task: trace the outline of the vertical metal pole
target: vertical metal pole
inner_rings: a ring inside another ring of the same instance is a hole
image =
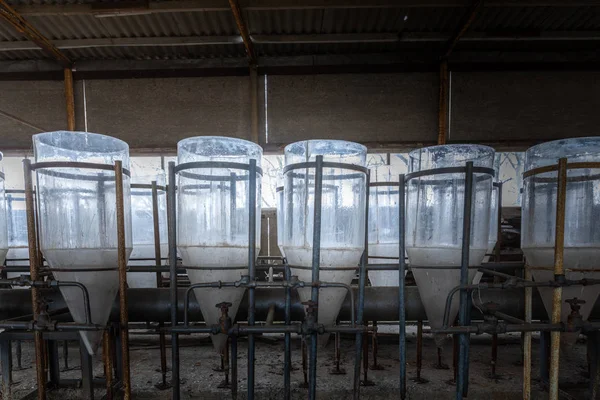
[[[238,381],[237,377],[238,373],[238,365],[237,361],[238,353],[237,340],[237,336],[233,335],[231,338],[231,356],[232,360],[231,371],[231,385],[232,400],[237,400]]]
[[[438,122],[438,145],[446,144],[448,128],[448,123],[449,103],[448,99],[449,89],[449,80],[448,65],[446,59],[440,62],[439,77],[439,99]]]
[[[112,376],[112,352],[111,348],[110,331],[106,329],[103,333],[103,348],[104,370],[106,382],[106,400],[112,400],[113,396],[112,385],[113,387]]]
[[[12,370],[11,349],[11,341],[4,339],[0,341],[0,358],[2,373],[1,398],[4,399],[11,399]]]
[[[558,166],[558,179],[557,198],[554,259],[554,277],[555,281],[559,281],[564,278],[564,268],[563,264],[564,248],[565,220],[566,191],[567,181],[567,158],[560,158]],[[560,345],[560,337],[561,333],[558,331],[552,331],[551,336],[550,373],[549,380],[549,398],[552,400],[558,400],[559,396],[559,367]],[[553,303],[551,321],[554,325],[560,323],[561,319],[562,297],[562,286],[558,286],[553,289]]]
[[[122,352],[122,360],[123,376],[122,380],[125,400],[129,400],[131,396],[130,364],[129,355],[129,343],[127,293],[127,265],[124,206],[124,189],[122,161],[118,160],[115,163],[116,205],[118,248],[119,286],[120,310],[120,328]]]
[[[497,205],[498,203],[497,212],[497,239],[495,249],[495,261],[500,263],[500,257],[502,242],[502,213],[503,183],[499,181],[497,184],[498,193],[497,198]]]
[[[178,301],[177,296],[177,256],[176,233],[176,187],[175,162],[169,162],[167,194],[168,226],[169,257],[170,275],[170,291],[171,313],[171,326],[176,327],[178,323],[177,318]],[[172,400],[180,400],[179,353],[179,347],[178,334],[174,332],[171,333],[172,369]]]
[[[284,400],[291,400],[291,334],[287,331],[284,338],[285,342],[284,367]],[[285,290],[285,324],[288,325],[291,323],[291,289],[288,285]],[[291,279],[291,273],[289,265],[285,264],[285,279],[288,283]]]
[[[256,264],[255,266],[256,257],[255,253],[256,247],[256,200],[257,189],[256,182],[257,172],[255,159],[251,159],[249,165],[249,200],[248,204],[249,208],[248,234],[249,236],[248,261],[250,282],[254,282],[256,278]],[[255,338],[254,334],[248,334],[248,400],[254,400],[255,378]],[[248,289],[248,300],[249,304],[248,315],[248,325],[252,327],[255,323],[255,290],[253,286]]]
[[[406,399],[406,323],[405,300],[405,276],[406,272],[405,253],[405,175],[400,173],[399,178],[399,266],[399,358],[400,364],[399,368],[400,390],[401,400]]]
[[[251,141],[258,144],[259,142],[259,117],[258,86],[258,82],[257,65],[250,65],[250,89],[251,111]]]
[[[364,303],[366,280],[366,265],[368,261],[368,225],[369,197],[370,175],[368,170],[365,177],[365,207],[364,232],[364,248],[365,250],[362,257],[359,272],[359,283],[358,308],[356,318],[356,325],[363,325]],[[364,332],[360,332],[356,334],[356,351],[354,377],[354,399],[360,399],[360,375],[361,349],[364,338]],[[365,385],[369,384],[365,380]]]
[[[161,257],[162,259],[161,248],[160,227],[159,220],[158,197],[157,181],[152,181],[151,185],[152,195],[153,219],[154,246],[155,248],[155,266],[159,269],[161,266]],[[161,271],[156,273],[158,287],[162,286],[161,284],[162,278]]]
[[[524,348],[523,371],[523,400],[531,400],[531,377],[532,355],[531,353],[532,349],[532,332],[524,332]],[[525,290],[525,313],[524,320],[526,324],[532,322],[532,294],[533,288],[527,287]],[[526,264],[525,269],[525,280],[532,280],[531,271]]]
[[[540,333],[540,340],[539,344],[540,354],[540,366],[539,368],[540,380],[543,384],[547,385],[549,380],[549,360],[550,338],[550,332],[544,331]]]
[[[93,373],[92,358],[85,347],[84,342],[80,340],[80,356],[82,379],[82,384],[83,398],[90,400],[94,399],[93,380]]]
[[[33,187],[31,171],[31,162],[28,158],[23,160],[27,224],[31,280],[36,281],[40,280],[39,271],[39,265],[40,259],[38,255],[35,206],[33,196]],[[36,360],[37,394],[38,400],[46,400],[46,375],[44,371],[45,357],[42,331],[35,331],[34,337]],[[40,295],[38,287],[31,287],[33,313],[34,319],[38,318],[40,311]]]
[[[600,398],[600,332],[595,331],[588,334],[588,353],[590,360],[590,399],[594,400]]]
[[[321,236],[321,229],[323,178],[323,156],[319,154],[316,158],[314,192],[313,238],[312,267],[312,283],[318,282],[320,274],[320,258]],[[309,400],[316,400],[317,359],[317,350],[318,334],[315,330],[311,335],[309,358]],[[319,287],[313,285],[311,291],[311,299],[316,305],[315,320],[318,324]]]
[[[69,68],[64,68],[64,80],[65,94],[67,117],[67,130],[71,131],[75,131],[75,111],[74,98],[73,79],[73,75],[72,70],[69,66]]]
[[[465,179],[462,242],[461,273],[461,285],[468,285],[469,262],[471,225],[472,198],[473,190],[473,162],[467,162],[465,170]],[[456,399],[460,400],[467,395],[468,390],[469,360],[469,354],[470,334],[461,334],[459,338],[459,360],[456,393]],[[468,290],[460,290],[460,300],[459,323],[462,327],[470,325],[470,319],[469,310],[471,306],[469,296]]]
[[[50,376],[49,383],[51,383],[53,387],[58,387],[60,383],[60,370],[59,359],[58,342],[55,340],[47,340],[47,353],[49,368],[49,374]]]

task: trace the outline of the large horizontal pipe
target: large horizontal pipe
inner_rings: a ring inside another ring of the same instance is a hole
[[[169,289],[128,289],[129,321],[134,322],[170,322],[170,314]],[[365,320],[396,321],[398,313],[398,289],[391,287],[367,287],[365,297]],[[499,311],[521,319],[524,314],[524,299],[523,290],[507,290],[493,289],[476,292],[474,298],[482,303],[493,302],[499,304]],[[31,297],[28,290],[14,289],[0,290],[0,319],[17,318],[31,313]],[[281,322],[284,318],[284,290],[279,288],[256,289],[256,304],[257,320],[265,321],[270,305],[275,304],[275,319]],[[406,287],[406,317],[408,321],[426,320],[426,314],[416,286]],[[42,297],[51,300],[50,310],[67,307],[59,291],[48,289],[42,291]],[[541,320],[548,319],[538,292],[534,290],[533,305],[533,318]],[[302,320],[304,315],[303,306],[294,290],[292,297],[292,320]],[[199,305],[192,294],[190,304],[190,321],[203,321]],[[340,320],[345,321],[350,320],[350,300],[347,296],[340,312]],[[237,316],[238,321],[245,321],[247,314],[247,300],[245,296]],[[186,289],[181,288],[179,292],[179,320],[183,321],[183,301]],[[115,299],[111,315],[111,321],[118,322],[119,302]],[[590,319],[600,318],[600,307],[595,307]],[[472,312],[474,319],[480,318],[482,313],[474,306]]]

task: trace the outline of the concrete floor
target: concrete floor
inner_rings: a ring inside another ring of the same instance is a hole
[[[469,399],[521,399],[522,367],[518,365],[521,350],[518,336],[504,336],[499,338],[497,378],[490,378],[490,358],[491,350],[489,336],[472,338],[470,373]],[[212,370],[219,365],[219,358],[205,336],[181,337],[181,393],[183,399],[231,399],[230,390],[216,388],[223,378],[223,373]],[[426,334],[424,340],[424,356],[422,376],[430,382],[421,384],[412,381],[416,374],[416,349],[414,333],[410,333],[408,347],[408,399],[450,399],[455,397],[455,387],[447,382],[454,376],[452,370],[437,370],[432,367],[436,360],[435,346],[431,337]],[[157,336],[131,335],[131,359],[133,395],[137,399],[171,399],[171,391],[160,391],[153,386],[160,380],[159,366],[160,362]],[[260,341],[257,346],[256,399],[283,399],[283,339],[275,340],[271,337]],[[342,366],[349,374],[333,376],[327,372],[333,367],[333,342],[319,353],[318,370],[318,398],[331,400],[351,398],[352,375],[354,356],[354,341],[345,337],[342,341]],[[361,399],[381,399],[398,398],[398,348],[394,337],[383,336],[379,351],[379,362],[386,369],[379,371],[369,371],[369,378],[376,385],[361,388]],[[585,398],[586,372],[585,344],[578,343],[568,357],[564,357],[561,362],[561,385],[569,390],[562,394],[564,399]],[[35,389],[35,369],[32,365],[33,353],[32,343],[23,343],[23,353],[22,364],[30,369],[14,371],[13,398],[19,398]],[[307,399],[307,390],[299,387],[302,381],[300,343],[296,339],[293,343],[293,359],[292,386],[294,399]],[[247,386],[246,367],[247,355],[245,341],[240,341],[239,352],[239,399],[245,399]],[[538,373],[537,342],[534,338],[533,399],[548,397],[542,392],[537,379]],[[78,389],[60,389],[49,393],[49,399],[80,399],[82,395]],[[78,348],[74,342],[69,354],[69,366],[79,366]],[[452,342],[448,340],[444,352],[444,362],[452,364]],[[77,369],[61,373],[64,378],[77,378],[81,372]],[[95,362],[95,376],[103,377],[103,366],[98,358]],[[100,387],[96,392],[96,398],[101,398],[105,392]],[[170,366],[170,353],[167,362]]]

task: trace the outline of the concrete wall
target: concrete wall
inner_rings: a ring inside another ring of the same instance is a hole
[[[267,101],[269,143],[286,143],[293,139],[297,140],[323,138],[332,138],[363,142],[420,142],[435,141],[437,137],[437,126],[438,92],[437,75],[430,73],[399,73],[397,74],[368,74],[273,76],[268,76]]]
[[[314,138],[332,138],[359,141],[376,147],[388,145],[399,151],[398,144],[417,146],[435,142],[437,135],[438,84],[436,73],[386,73],[372,74],[275,75],[259,78],[259,123],[262,144],[273,151],[292,141]],[[116,136],[126,140],[132,148],[174,152],[178,139],[197,135],[221,135],[250,139],[250,89],[248,76],[214,77],[77,81],[75,90],[77,129],[85,130],[84,108],[86,110],[88,130]],[[508,141],[508,148],[523,148],[519,143],[573,136],[597,135],[600,122],[600,72],[562,71],[556,72],[452,72],[450,141],[494,142]],[[65,100],[62,81],[1,81],[0,86],[0,150],[31,149],[31,135],[39,131],[66,128]],[[5,116],[1,112],[28,122],[32,127]]]
[[[569,137],[592,136],[600,135],[600,72],[568,71],[556,72],[458,72],[452,73],[451,123],[450,140],[470,141],[503,140],[538,140],[543,141]]]

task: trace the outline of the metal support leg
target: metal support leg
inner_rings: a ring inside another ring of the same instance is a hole
[[[48,383],[54,387],[59,387],[60,383],[60,372],[59,357],[58,342],[54,340],[48,340],[46,343],[48,352],[49,372],[50,379]]]
[[[540,344],[539,342],[540,350],[540,380],[542,384],[547,385],[549,380],[549,368],[550,332],[540,332]]]
[[[22,342],[21,340],[17,340],[16,343],[16,352],[17,362],[17,366],[16,370],[21,370],[25,369],[22,366]]]
[[[372,345],[373,359],[373,363],[370,368],[373,370],[384,370],[384,368],[380,363],[379,365],[377,357],[378,355],[378,332],[377,321],[373,321]]]
[[[160,361],[161,365],[160,369],[161,375],[161,381],[154,385],[158,390],[165,390],[171,388],[171,384],[167,382],[167,370],[168,372],[166,357],[166,336],[163,330],[164,326],[164,323],[159,323],[159,337],[160,357]]]
[[[368,361],[368,351],[369,347],[368,338],[368,334],[366,334],[362,344],[363,348],[363,380],[361,381],[361,385],[366,387],[375,385],[374,382],[370,381],[368,378],[368,372],[369,368]]]
[[[224,348],[223,353],[221,356],[222,363],[224,375],[224,381],[217,386],[219,388],[230,388],[231,386],[230,382],[229,381],[229,363],[230,365],[229,356],[229,338]]]
[[[64,364],[63,371],[67,371],[70,370],[68,358],[69,356],[68,341],[64,340],[66,341],[63,341],[63,362]]]
[[[346,374],[346,370],[342,368],[340,368],[340,364],[341,354],[340,347],[341,341],[339,332],[335,332],[334,336],[335,346],[335,368],[330,371],[331,376],[332,375],[344,375]]]
[[[417,372],[416,377],[412,380],[419,384],[423,384],[429,382],[421,376],[422,369],[423,335],[423,321],[419,320],[417,323],[417,364]]]
[[[82,398],[90,400],[93,400],[94,396],[93,385],[93,368],[92,357],[88,352],[83,341],[80,340],[80,355],[81,361],[82,383]]]
[[[103,334],[103,352],[104,372],[106,384],[106,400],[113,400],[113,382],[112,353],[113,355],[112,349],[110,333],[107,329]]]
[[[0,340],[0,361],[2,369],[2,382],[1,399],[11,399],[12,370],[12,355],[11,342],[8,340]]]
[[[496,374],[497,360],[498,339],[498,335],[493,333],[492,338],[492,344],[491,361],[491,365],[490,378],[496,380],[500,377]]]
[[[596,331],[588,334],[588,355],[590,363],[590,399],[595,400],[600,398],[600,332]]]
[[[308,388],[308,381],[307,360],[307,348],[306,339],[304,336],[301,340],[301,347],[302,361],[303,381],[304,382],[299,385],[300,388]]]
[[[231,361],[232,359],[231,366],[231,386],[232,400],[237,400],[237,396],[238,388],[237,390],[238,382],[238,377],[237,379],[238,371],[238,366],[237,359],[238,355],[237,344],[237,337],[232,335],[231,340]]]

